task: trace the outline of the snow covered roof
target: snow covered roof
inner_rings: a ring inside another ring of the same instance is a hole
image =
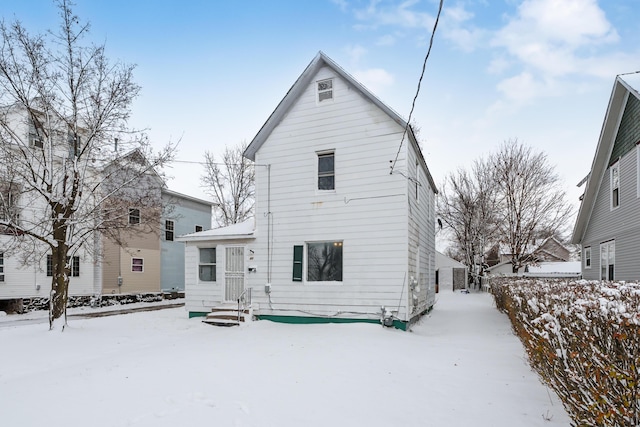
[[[184,242],[191,241],[229,240],[243,238],[254,238],[255,228],[255,222],[253,217],[243,222],[235,224],[229,226],[212,229],[180,236],[175,240]]]
[[[568,273],[581,274],[581,261],[570,261],[568,262],[542,262],[535,266],[532,265],[528,267],[529,273]]]

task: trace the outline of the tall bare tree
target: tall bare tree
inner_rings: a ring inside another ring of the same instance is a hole
[[[520,268],[532,262],[530,258],[531,246],[540,233],[551,235],[563,230],[572,214],[572,209],[567,201],[565,192],[561,186],[561,182],[553,166],[549,164],[546,154],[536,151],[516,140],[509,140],[504,143],[496,154],[490,158],[495,172],[495,185],[499,193],[498,225],[502,242],[509,248],[513,272],[517,273]]]
[[[201,178],[201,182],[206,191],[213,197],[215,220],[219,226],[226,226],[244,221],[253,215],[255,191],[255,172],[253,163],[242,156],[248,144],[244,143],[232,148],[226,147],[219,162],[211,152],[205,152],[205,173]]]
[[[460,169],[456,172],[447,176],[438,200],[438,213],[440,218],[452,235],[455,252],[461,255],[466,265],[470,267],[470,273],[474,282],[478,283],[479,276],[482,272],[483,256],[491,245],[496,239],[497,223],[496,219],[497,195],[495,188],[492,168],[489,162],[481,159],[475,161],[470,171]]]
[[[90,27],[75,15],[69,0],[60,0],[55,3],[59,11],[59,28],[32,36],[19,21],[0,23],[0,185],[2,190],[0,224],[0,245],[22,255],[26,263],[38,262],[46,253],[50,254],[52,283],[49,314],[50,328],[63,323],[55,320],[65,318],[72,264],[70,259],[82,248],[92,253],[100,232],[109,233],[114,237],[118,229],[128,228],[131,224],[125,219],[131,212],[122,206],[146,206],[153,202],[145,191],[134,191],[142,178],[149,179],[155,175],[154,170],[172,157],[175,148],[169,145],[154,155],[143,134],[129,130],[127,126],[132,101],[139,95],[140,88],[133,80],[134,66],[110,62],[105,53],[105,45],[91,45],[86,40]]]

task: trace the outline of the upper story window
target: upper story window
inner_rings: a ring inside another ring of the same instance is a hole
[[[584,250],[584,268],[587,269],[591,268],[591,247],[585,247]]]
[[[28,132],[29,146],[39,148],[43,148],[44,142],[43,144],[44,138],[43,140],[44,133],[42,129],[42,124],[36,120],[32,116],[29,120],[29,130]]]
[[[319,104],[324,101],[333,100],[333,79],[326,79],[317,82],[317,100]]]
[[[318,190],[335,190],[335,152],[324,152],[322,153],[318,153]]]
[[[69,131],[67,135],[67,140],[69,147],[69,156],[72,157],[77,157],[80,151],[81,137],[77,134],[71,131]]]
[[[611,166],[610,171],[611,196],[611,209],[614,209],[618,207],[620,203],[620,175],[619,162],[617,162]]]
[[[165,240],[169,241],[173,241],[174,239],[174,221],[170,220],[166,220],[165,223]]]
[[[17,202],[19,195],[18,188],[16,184],[8,182],[0,182],[0,221],[5,221],[17,224],[19,219],[19,211]]]
[[[140,224],[140,210],[136,208],[129,208],[129,212],[128,223],[132,225],[136,224]]]

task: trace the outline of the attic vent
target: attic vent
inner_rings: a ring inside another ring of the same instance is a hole
[[[333,90],[332,79],[322,80],[317,82],[318,102],[322,102],[328,100],[333,100]]]

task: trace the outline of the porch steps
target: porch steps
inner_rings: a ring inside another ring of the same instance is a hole
[[[253,310],[250,307],[240,311],[240,315],[238,315],[238,310],[237,305],[235,307],[229,306],[222,306],[213,308],[202,321],[205,323],[216,326],[238,326],[246,321],[252,321]]]

